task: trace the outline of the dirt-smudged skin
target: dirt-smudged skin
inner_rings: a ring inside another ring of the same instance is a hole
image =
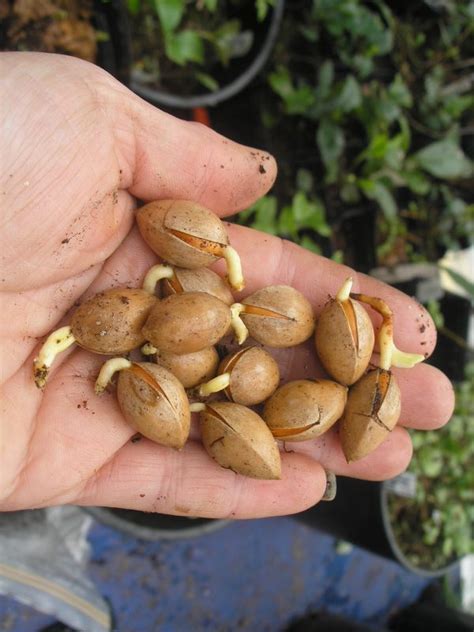
[[[200,422],[202,441],[207,452],[218,464],[235,472],[253,478],[272,480],[281,478],[281,457],[276,443],[269,429],[260,416],[249,408],[241,405],[229,402],[216,402],[206,406],[205,410],[200,413]]]
[[[120,408],[127,422],[137,431],[149,439],[162,445],[178,449],[183,447],[188,437],[190,428],[190,414],[188,400],[184,389],[179,380],[163,367],[149,363],[136,363],[129,369],[120,371],[117,386],[117,396]]]
[[[340,300],[332,299],[326,305],[317,320],[315,334],[315,345],[318,356],[328,374],[342,384],[349,385],[354,383],[361,377],[368,367],[374,346],[374,332],[372,323],[366,310],[356,301],[348,299],[345,306]]]
[[[317,437],[329,430],[343,414],[347,398],[347,388],[330,380],[295,380],[280,387],[266,402],[262,416],[276,438],[286,441],[303,441]]]
[[[195,352],[214,345],[226,334],[230,326],[230,313],[229,306],[209,294],[189,292],[181,294],[174,294],[158,302],[152,310],[142,330],[146,340],[160,351],[178,354],[185,354]]]
[[[208,209],[196,203],[185,200],[162,200],[150,203],[138,209],[136,217],[139,229],[146,243],[160,256],[166,261],[175,265],[187,268],[197,268],[207,266],[214,262],[218,257],[214,254],[202,251],[180,238],[179,233],[201,239],[205,241],[224,245],[228,244],[228,237],[224,226],[219,218]]]
[[[218,373],[230,372],[230,384],[224,391],[229,400],[247,406],[259,404],[268,398],[277,389],[280,378],[280,374],[278,365],[271,355],[263,349],[256,347],[247,347],[232,354],[223,359],[219,366]]]
[[[152,308],[156,304],[157,299],[141,289],[117,288],[104,291],[92,297],[78,307],[71,319],[71,329],[77,344],[90,351],[108,355],[127,353],[140,346],[145,340],[142,329]]]
[[[292,287],[283,285],[265,287],[261,289],[244,299],[242,303],[246,309],[241,313],[241,317],[249,331],[251,337],[261,343],[271,347],[282,348],[294,346],[303,342],[311,336],[314,330],[314,320],[313,311],[310,303],[302,294]],[[257,312],[252,314],[252,308],[257,308]],[[267,310],[267,316],[260,310]]]
[[[401,397],[400,390],[394,375],[389,370],[377,369],[366,374],[355,384],[350,388],[347,404],[340,426],[339,433],[343,451],[348,462],[356,461],[366,456],[376,449],[388,436],[397,423],[401,410]]]

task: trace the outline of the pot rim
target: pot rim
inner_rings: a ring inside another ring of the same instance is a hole
[[[138,95],[152,104],[174,108],[190,108],[214,106],[234,96],[243,90],[255,77],[262,69],[268,59],[276,41],[282,19],[285,4],[285,0],[276,0],[275,5],[271,7],[271,17],[267,35],[258,53],[248,67],[234,80],[215,91],[197,95],[192,95],[187,97],[148,87],[140,82],[132,70],[129,84],[129,88]]]
[[[190,526],[177,529],[167,528],[160,529],[134,523],[118,515],[113,513],[114,507],[91,507],[81,507],[82,510],[93,517],[97,522],[137,538],[139,538],[150,541],[165,540],[178,540],[197,537],[211,533],[229,524],[232,521],[225,519],[214,519],[200,518],[208,522],[197,525],[192,524],[192,519],[190,519]],[[177,516],[176,517],[182,518],[185,516]]]

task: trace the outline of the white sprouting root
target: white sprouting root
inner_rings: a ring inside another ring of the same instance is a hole
[[[227,264],[228,278],[231,287],[237,291],[244,289],[245,285],[243,275],[240,257],[235,249],[231,245],[226,245],[223,250],[222,254]]]
[[[341,302],[348,300],[350,297],[350,293],[352,288],[353,282],[353,281],[352,277],[348,277],[343,284],[336,295],[335,299]]]
[[[142,354],[146,356],[151,355],[158,353],[158,349],[151,344],[150,342],[146,342],[141,348],[140,350]]]
[[[113,376],[116,372],[124,369],[131,368],[132,362],[124,358],[113,358],[105,362],[101,368],[95,384],[95,392],[98,396],[103,393],[107,387]]]
[[[198,388],[198,393],[200,397],[206,397],[214,393],[220,392],[229,386],[230,382],[230,373],[226,372],[217,376],[205,383],[201,384]]]
[[[205,410],[206,408],[206,404],[197,402],[195,403],[191,403],[189,407],[191,413],[201,412]]]
[[[393,313],[389,306],[381,299],[360,294],[352,294],[351,296],[357,300],[368,304],[379,313],[382,315],[383,321],[378,336],[380,359],[379,364],[381,369],[388,370],[393,366],[400,368],[411,368],[425,359],[423,355],[419,354],[409,353],[399,350],[395,345],[393,339]]]
[[[234,331],[237,341],[239,345],[243,344],[248,337],[249,333],[247,328],[244,323],[240,317],[240,313],[245,310],[245,306],[240,303],[235,303],[230,306],[231,316],[231,325]]]
[[[150,268],[150,269],[145,276],[142,286],[143,290],[153,295],[155,294],[156,285],[161,279],[168,278],[172,278],[174,275],[174,271],[172,267],[166,265],[158,264]]]
[[[40,350],[38,356],[34,359],[33,364],[35,384],[39,388],[43,388],[48,378],[49,370],[58,354],[71,346],[76,342],[70,326],[65,326],[53,332],[46,340]]]

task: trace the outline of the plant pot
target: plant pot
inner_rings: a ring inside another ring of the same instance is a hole
[[[154,105],[161,107],[178,108],[188,109],[192,108],[214,106],[234,96],[240,92],[255,78],[265,65],[276,41],[281,23],[284,7],[284,0],[276,0],[274,7],[270,9],[269,14],[261,24],[255,23],[253,43],[249,52],[232,67],[232,62],[223,78],[223,85],[215,91],[189,95],[182,95],[147,85],[136,71],[131,71],[128,85],[135,93]],[[129,38],[133,37],[128,26],[121,29],[129,34]],[[126,44],[127,49],[131,50],[130,39]]]
[[[441,286],[438,265],[430,263],[403,263],[395,266],[374,268],[370,270],[370,275],[386,283],[415,298],[421,303],[425,304],[432,300],[438,300],[443,296],[444,292]]]
[[[227,525],[230,521],[221,519],[190,518],[131,510],[100,507],[85,507],[84,511],[91,515],[100,523],[137,538],[149,541],[192,538],[213,532]]]
[[[387,496],[389,492],[389,483],[372,482],[338,476],[338,491],[335,499],[330,502],[323,502],[298,516],[302,521],[331,535],[340,538],[380,556],[393,560],[412,572],[422,576],[434,578],[443,576],[458,565],[458,560],[436,570],[414,567],[402,552],[394,536],[387,504]]]
[[[100,39],[97,46],[97,64],[106,70],[124,84],[128,85],[130,78],[131,52],[130,47],[130,39],[128,18],[125,3],[121,0],[94,0],[94,12],[93,25],[96,30],[106,34],[106,38]]]
[[[336,229],[337,240],[334,245],[335,248],[344,251],[344,263],[362,272],[367,273],[374,267],[376,260],[375,242],[376,220],[376,208],[372,205],[366,205],[348,209],[343,211],[339,219],[334,218]]]

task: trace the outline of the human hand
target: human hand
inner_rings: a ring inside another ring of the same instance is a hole
[[[277,172],[274,160],[265,153],[235,144],[201,125],[177,120],[140,100],[101,69],[73,58],[27,53],[4,53],[0,56],[4,117],[0,138],[3,155],[0,193],[3,204],[2,259],[2,405],[0,423],[0,510],[12,510],[60,504],[99,505],[191,516],[244,518],[294,513],[315,504],[324,492],[326,480],[324,468],[343,475],[379,480],[393,476],[405,468],[411,457],[411,444],[404,426],[429,429],[441,426],[451,415],[453,400],[451,385],[439,371],[425,364],[398,374],[404,405],[400,424],[371,456],[347,465],[334,430],[316,440],[292,445],[294,452],[282,454],[282,481],[259,481],[239,476],[216,465],[193,437],[179,453],[144,439],[132,443],[133,430],[126,424],[113,397],[95,397],[94,382],[103,358],[76,348],[57,358],[46,389],[40,392],[33,383],[32,362],[41,340],[62,322],[78,300],[111,286],[140,285],[146,271],[156,260],[133,225],[136,202],[164,198],[194,199],[224,216],[245,208],[269,189]],[[284,282],[302,291],[313,304],[317,313],[350,273],[354,278],[354,290],[385,298],[395,313],[396,340],[399,348],[428,354],[436,343],[434,326],[424,309],[404,295],[378,282],[279,239],[237,226],[230,226],[230,239],[243,261],[247,293],[265,285]],[[320,374],[311,343],[275,353],[285,380]]]

